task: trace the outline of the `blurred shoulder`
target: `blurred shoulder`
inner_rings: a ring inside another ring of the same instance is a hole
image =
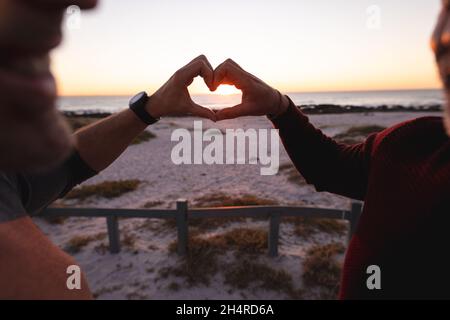
[[[400,152],[404,151],[413,150],[416,152],[432,151],[436,148],[450,143],[450,139],[446,132],[443,117],[420,117],[400,123],[384,130],[376,135],[373,142],[373,152],[382,151]]]

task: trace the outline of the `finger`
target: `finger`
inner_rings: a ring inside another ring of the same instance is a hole
[[[216,112],[216,120],[219,121],[229,119],[234,119],[239,117],[248,116],[252,115],[250,107],[248,104],[240,104],[233,107],[227,108],[225,108]]]
[[[244,69],[237,63],[232,59],[227,59],[227,62],[244,71]]]
[[[250,73],[244,69],[237,63],[233,60],[231,59],[226,60],[231,64],[233,65],[247,75],[247,77],[251,78],[258,82],[262,82],[263,81],[254,75]]]
[[[227,61],[219,66],[214,72],[213,91],[214,91],[222,84],[230,84],[235,86],[239,89],[242,89],[248,84],[249,78],[246,72]]]
[[[203,118],[209,119],[212,121],[216,122],[216,113],[209,109],[203,107],[197,104],[193,103],[190,109],[190,114],[196,116]]]
[[[201,55],[199,56],[195,59],[193,60],[201,60],[205,62],[212,71],[213,69],[213,68],[209,61],[205,55]]]
[[[209,61],[206,57],[207,56],[202,55],[198,57],[198,58],[204,61],[207,65],[210,70],[212,70],[212,74],[211,79],[206,80],[204,77],[205,83],[211,91],[212,91],[214,75],[214,69]]]
[[[209,70],[214,70],[212,66],[209,61],[205,55],[200,55],[194,59],[188,64],[184,67],[187,69],[193,64],[195,64],[199,62],[204,62]],[[212,84],[212,80],[210,81],[211,83],[209,84]]]
[[[214,77],[214,73],[212,68],[209,64],[202,59],[194,59],[193,61],[179,71],[180,80],[183,82],[183,85],[188,86],[192,83],[195,77],[200,76],[202,77],[209,88],[212,88],[213,79]]]

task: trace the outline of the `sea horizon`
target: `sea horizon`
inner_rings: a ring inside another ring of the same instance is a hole
[[[350,106],[365,107],[398,106],[408,108],[418,108],[442,105],[446,101],[441,89],[405,89],[403,90],[380,90],[358,91],[303,92],[285,92],[292,99],[294,103],[300,106],[307,106],[330,105],[343,107]],[[131,95],[98,95],[82,96],[61,96],[58,101],[58,105],[61,111],[88,113],[102,112],[109,113],[120,111],[126,108]],[[206,107],[214,109],[219,109],[229,107],[240,103],[241,95],[239,94],[225,95],[200,93],[191,95],[193,100],[197,103]]]

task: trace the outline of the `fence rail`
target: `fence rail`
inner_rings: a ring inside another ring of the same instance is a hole
[[[323,218],[343,220],[348,221],[350,225],[348,239],[352,237],[356,229],[357,224],[362,211],[362,202],[352,202],[350,210],[329,209],[310,207],[282,206],[259,206],[189,209],[187,200],[179,200],[176,204],[176,209],[124,209],[70,208],[47,208],[42,214],[44,217],[105,217],[107,226],[110,252],[115,254],[120,252],[120,239],[119,218],[176,219],[178,245],[177,249],[177,253],[182,256],[186,254],[188,249],[189,221],[190,218],[223,218],[227,217],[254,218],[265,218],[269,219],[268,245],[268,254],[275,258],[278,254],[278,245],[281,217]]]

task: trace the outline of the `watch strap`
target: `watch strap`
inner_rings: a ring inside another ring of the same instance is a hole
[[[130,104],[130,108],[136,115],[141,121],[148,125],[151,125],[159,121],[160,119],[155,118],[150,115],[145,108],[147,104],[151,103],[151,97],[149,97],[146,93],[142,98],[135,102]]]

